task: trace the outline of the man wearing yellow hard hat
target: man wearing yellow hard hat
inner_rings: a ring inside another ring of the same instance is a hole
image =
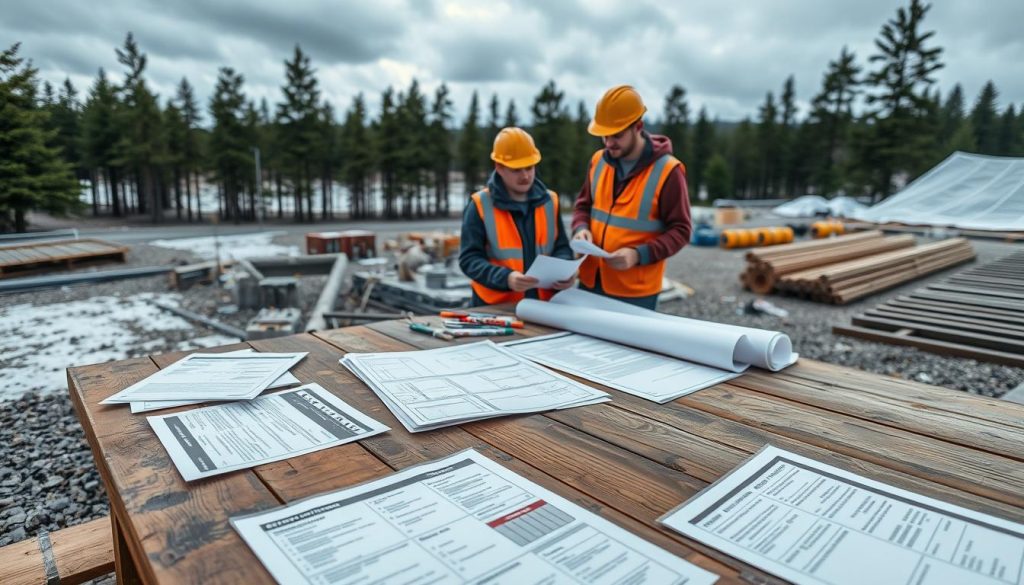
[[[588,128],[589,133],[602,139],[604,147],[592,156],[585,181],[576,201],[572,222],[574,238],[591,241],[612,255],[606,259],[590,255],[581,266],[579,273],[581,288],[654,310],[662,284],[665,261],[689,243],[692,228],[684,165],[672,155],[672,143],[667,137],[648,133],[644,128],[643,117],[646,109],[638,92],[632,86],[622,85],[608,90],[597,103],[595,114]]]
[[[536,165],[541,161],[541,154],[528,133],[518,127],[508,127],[501,130],[495,139],[491,158],[496,165],[485,188],[473,194],[464,212],[459,263],[462,270],[472,281],[473,305],[508,303],[527,298],[547,300],[555,293],[551,290],[537,288],[538,280],[524,275],[539,254],[568,259],[574,257],[562,224],[557,194],[547,188],[536,175]],[[557,291],[574,285],[575,278],[554,284]]]

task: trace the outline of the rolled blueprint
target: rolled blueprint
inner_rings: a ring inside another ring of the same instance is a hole
[[[578,289],[570,289],[557,294],[548,302],[525,299],[516,306],[516,313],[520,319],[647,350],[735,372],[742,372],[752,365],[774,371],[780,370],[796,362],[798,355],[793,352],[791,339],[781,332],[723,324],[662,314]]]

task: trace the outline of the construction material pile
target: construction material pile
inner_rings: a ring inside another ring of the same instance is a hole
[[[970,243],[962,238],[954,238],[915,247],[913,236],[907,235],[884,237],[881,231],[869,231],[825,239],[791,244],[763,250],[753,250],[747,253],[747,270],[739,276],[745,287],[759,294],[781,291],[821,302],[843,304],[972,259],[975,255]]]

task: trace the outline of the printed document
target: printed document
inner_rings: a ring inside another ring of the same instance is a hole
[[[313,383],[246,401],[234,402],[190,410],[180,413],[146,417],[184,479],[190,481],[281,460],[343,444],[384,432],[389,428],[358,411],[317,384]]]
[[[734,378],[739,374],[578,334],[565,332],[500,344],[505,348],[527,359],[648,400],[663,403]]]
[[[526,276],[535,278],[539,280],[538,288],[551,288],[555,282],[563,281],[572,277],[577,271],[584,258],[580,258],[575,260],[567,260],[550,256],[538,255],[525,274]]]
[[[663,550],[510,471],[472,449],[434,462],[420,465],[359,486],[316,496],[278,509],[230,519],[233,526],[278,583],[300,583],[353,585],[370,583],[528,585],[568,583],[602,585],[711,585],[717,576]]]
[[[182,401],[159,401],[131,402],[130,405],[132,414],[152,411],[180,406],[204,403],[206,400],[184,400]],[[274,381],[266,390],[278,389],[296,384],[299,384],[299,380],[287,371]],[[254,353],[254,349],[244,349],[230,352],[224,352],[220,355],[232,355],[249,354]]]
[[[469,421],[506,415],[575,407],[609,400],[608,394],[572,380],[533,363],[489,341],[429,350],[380,353],[348,353],[339,361],[367,384],[384,402],[410,432],[418,432]]]
[[[665,526],[775,575],[800,584],[858,585],[862,584],[973,585],[1024,584],[1024,526],[875,481],[769,445],[739,467],[660,520]]]
[[[612,254],[593,243],[584,240],[574,239],[570,241],[570,248],[575,252],[582,255],[591,255],[603,258],[609,258]]]
[[[192,354],[102,401],[101,404],[122,403],[145,401],[169,401],[190,400],[219,401],[252,399],[258,395],[305,356],[306,352],[292,353],[256,353],[237,355],[211,354]]]

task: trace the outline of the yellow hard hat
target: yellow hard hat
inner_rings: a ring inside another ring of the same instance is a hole
[[[616,134],[641,118],[647,110],[639,94],[631,85],[619,85],[608,90],[597,103],[595,114],[587,129],[590,134],[601,137]]]
[[[495,138],[491,158],[495,162],[514,169],[524,168],[536,165],[541,159],[541,154],[530,135],[523,129],[516,127],[506,127],[501,130]]]

